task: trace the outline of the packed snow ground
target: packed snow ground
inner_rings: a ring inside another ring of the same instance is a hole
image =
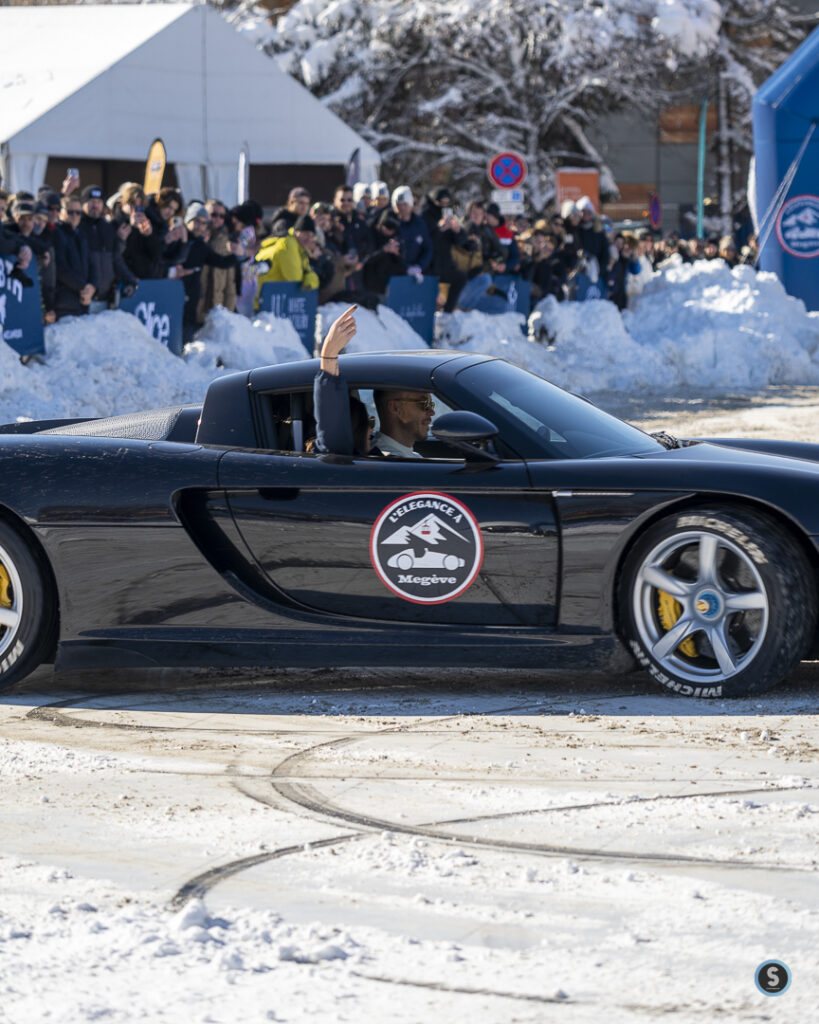
[[[433,684],[410,672],[285,673],[223,683],[168,674],[128,678],[76,677],[70,692],[43,670],[0,700],[0,1021],[16,1024],[148,1021],[193,1024],[366,1020],[412,1024],[454,1016],[492,1024],[554,1020],[624,1024],[668,1018],[677,1022],[774,1020],[801,1024],[813,1018],[819,987],[817,697],[819,677],[814,665],[774,696],[704,705],[657,693],[639,677],[608,681],[446,673]],[[755,989],[753,970],[769,957],[784,961],[794,974],[791,990],[775,1002]]]
[[[610,302],[560,303],[548,298],[528,319],[513,313],[492,317],[475,312],[438,315],[437,346],[498,354],[565,387],[590,396],[605,406],[613,394],[697,395],[761,389],[771,385],[819,385],[819,314],[808,314],[800,301],[788,296],[775,276],[744,267],[730,271],[722,261],[671,266],[654,276],[632,310],[621,315]],[[308,355],[289,322],[264,313],[253,321],[217,308],[180,360],[151,338],[139,320],[125,313],[109,312],[93,317],[67,319],[47,329],[45,361],[22,365],[9,347],[0,345],[0,421],[59,417],[102,416],[201,400],[209,381],[221,373],[303,358]],[[358,334],[349,347],[350,352],[422,348],[425,344],[401,318],[383,305],[376,313],[358,309]],[[321,306],[316,335],[320,336],[343,306]]]
[[[414,1023],[451,1017],[495,1024],[552,1021],[634,1024],[648,1020],[803,1023],[813,1019],[819,991],[818,833],[819,668],[807,664],[777,693],[738,702],[692,702],[659,693],[643,677],[551,679],[522,675],[362,671],[224,675],[165,672],[53,677],[47,667],[0,697],[0,1022],[4,1024],[131,1024],[252,1024],[269,1021]],[[441,344],[499,353],[589,394],[644,426],[666,426],[691,434],[757,433],[815,439],[818,320],[785,296],[773,278],[713,264],[668,269],[625,318],[605,303],[543,307],[530,319],[459,314],[440,320]],[[2,418],[108,414],[200,398],[213,375],[303,356],[290,324],[264,317],[254,324],[218,310],[181,361],[151,340],[136,319],[114,312],[49,328],[47,360],[23,366],[3,348]],[[419,348],[419,340],[390,310],[360,311],[355,349]],[[771,957],[786,962],[794,975],[789,992],[773,1000],[755,989],[754,969]]]

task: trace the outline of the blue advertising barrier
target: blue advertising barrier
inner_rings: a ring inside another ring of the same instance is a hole
[[[425,275],[419,283],[414,276],[396,276],[389,279],[387,291],[387,306],[408,322],[428,345],[432,342],[434,334],[434,320],[439,288],[438,277]]]
[[[181,281],[176,279],[142,279],[133,296],[120,299],[119,309],[137,316],[145,326],[154,339],[167,346],[170,351],[179,357],[182,352],[182,327],[185,296],[184,289]]]
[[[578,273],[574,280],[575,292],[573,297],[575,301],[587,301],[595,299],[605,299],[607,296],[607,289],[605,281],[602,277],[598,277],[597,281],[592,281],[588,274],[582,273]]]
[[[259,311],[271,312],[276,317],[289,319],[300,338],[309,356],[313,357],[315,348],[315,326],[318,302],[318,291],[315,289],[303,290],[298,282],[265,282],[262,286],[259,303]]]
[[[0,332],[3,340],[21,356],[44,352],[43,309],[36,260],[32,259],[28,267],[23,273],[32,280],[33,286],[24,287],[21,281],[11,276],[16,262],[9,257],[0,257]]]
[[[530,283],[515,275],[508,274],[493,275],[493,286],[506,295],[509,307],[509,312],[516,312],[521,313],[528,317],[530,310],[530,298],[531,288]]]
[[[808,310],[819,310],[819,115],[819,28],[815,30],[780,68],[761,86],[752,102],[756,189],[756,208],[760,251],[759,268],[777,274],[789,294],[803,300]]]

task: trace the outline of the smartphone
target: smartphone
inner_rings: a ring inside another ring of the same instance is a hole
[[[172,218],[171,223],[171,228],[176,228],[182,225],[183,222],[181,217],[177,216]]]
[[[139,214],[143,214],[145,209],[144,206],[138,205],[134,207],[134,212]]]
[[[79,177],[79,170],[76,168],[67,168],[67,177]]]

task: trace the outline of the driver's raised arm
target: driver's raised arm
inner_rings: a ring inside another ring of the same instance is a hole
[[[314,414],[316,421],[316,435],[315,450],[324,453],[347,455],[356,454],[351,422],[350,399],[346,382],[339,372],[338,356],[356,332],[355,313],[357,306],[351,306],[332,324],[324,340],[320,355],[320,368],[314,380]]]

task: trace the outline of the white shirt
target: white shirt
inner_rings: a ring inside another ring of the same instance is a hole
[[[404,445],[380,431],[374,438],[373,443],[383,454],[408,458],[418,459],[422,457],[411,448]]]

